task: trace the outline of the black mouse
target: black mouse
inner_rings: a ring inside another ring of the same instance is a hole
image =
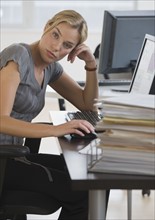
[[[71,137],[74,138],[87,139],[94,139],[98,137],[97,133],[94,131],[95,132],[85,133],[87,132],[82,131],[85,135],[86,136],[81,136],[77,134],[71,134]]]

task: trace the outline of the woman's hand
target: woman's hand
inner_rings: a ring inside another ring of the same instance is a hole
[[[70,134],[77,134],[81,136],[84,136],[84,133],[82,132],[89,133],[94,131],[94,128],[88,121],[84,120],[71,120],[73,121],[66,122],[66,123],[54,126],[53,132],[56,137],[65,135]]]
[[[82,60],[85,61],[86,65],[90,67],[95,67],[96,65],[95,57],[94,56],[89,48],[89,47],[84,44],[81,44],[79,45],[73,49],[69,55],[68,56],[68,62],[69,60],[72,64],[73,63],[76,57],[77,57]]]

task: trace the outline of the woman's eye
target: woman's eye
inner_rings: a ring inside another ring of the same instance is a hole
[[[56,39],[60,38],[59,37],[58,33],[54,32],[53,31],[52,36]]]
[[[71,49],[73,46],[71,44],[67,43],[64,42],[63,44],[64,48],[69,49]]]

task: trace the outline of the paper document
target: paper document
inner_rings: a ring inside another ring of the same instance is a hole
[[[122,96],[108,98],[103,100],[103,104],[106,103],[110,103],[130,106],[134,106],[138,107],[149,108],[154,109],[155,107],[155,95],[148,95],[140,94],[136,94],[128,93],[130,94],[126,94]],[[101,100],[100,101],[101,103]]]
[[[100,142],[98,145],[99,148],[103,148],[103,153],[100,158],[96,158],[90,157],[90,161],[88,165],[88,171],[92,172],[115,173],[147,175],[155,175],[155,136],[154,132],[155,126],[155,95],[127,94],[120,97],[107,98],[103,100],[97,100],[101,103],[102,111],[104,116],[102,120],[98,122],[95,129],[99,131],[104,131],[98,134],[98,138],[100,138]]]
[[[125,151],[121,149],[106,148],[106,146],[103,150],[103,157],[100,159],[94,162],[91,167],[89,167],[88,171],[91,172],[111,173],[115,174],[117,173],[121,174],[144,175],[155,175],[155,171],[154,167],[155,159],[153,154],[152,153],[136,151]]]

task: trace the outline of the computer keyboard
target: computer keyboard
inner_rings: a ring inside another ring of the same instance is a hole
[[[67,112],[67,118],[68,120],[79,119],[87,120],[89,122],[94,126],[103,118],[103,115],[97,112],[93,111],[77,111],[73,112]]]
[[[131,81],[130,79],[102,79],[104,80],[99,80],[98,83],[99,86],[116,86],[119,85],[117,86],[122,85],[130,85]],[[79,85],[84,86],[85,85],[85,81],[77,81]]]

